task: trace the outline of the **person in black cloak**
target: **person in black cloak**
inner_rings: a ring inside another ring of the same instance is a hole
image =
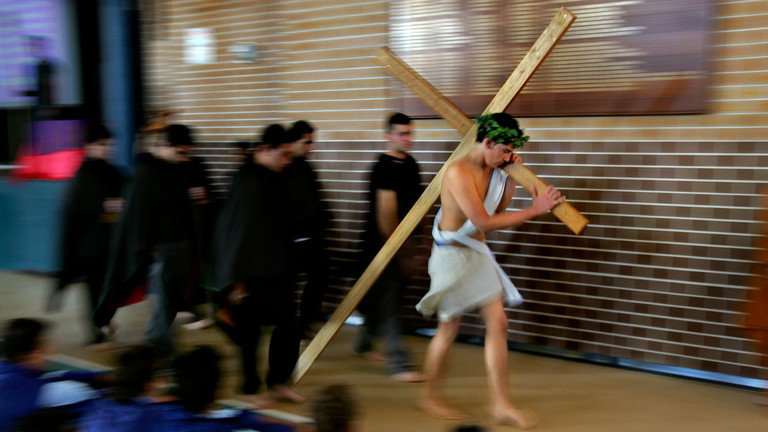
[[[307,161],[307,157],[312,148],[314,136],[314,129],[307,121],[296,121],[288,132],[293,160],[286,171],[292,195],[293,213],[296,219],[293,244],[294,250],[294,261],[297,271],[303,270],[306,274],[306,282],[301,294],[299,329],[301,339],[311,339],[313,335],[311,324],[322,320],[322,301],[328,285],[328,263],[326,252],[325,230],[329,227],[331,215],[321,197],[319,185],[315,172]]]
[[[173,356],[174,350],[170,334],[170,328],[180,305],[195,277],[194,257],[195,253],[193,219],[186,177],[180,164],[184,159],[184,155],[178,151],[178,146],[191,146],[192,142],[190,130],[185,126],[176,124],[168,126],[165,141],[147,153],[137,155],[135,176],[128,189],[123,216],[115,233],[105,285],[95,316],[97,323],[109,323],[116,308],[142,300],[146,285],[156,296],[156,306],[145,328],[144,337],[147,343],[156,346],[161,356]]]
[[[59,252],[61,267],[56,285],[48,301],[47,310],[52,311],[59,310],[64,289],[69,285],[84,279],[89,295],[87,314],[90,331],[88,343],[95,344],[103,342],[110,329],[102,328],[93,318],[105,276],[110,236],[122,206],[121,192],[123,183],[123,177],[119,170],[107,161],[109,156],[112,136],[108,129],[100,121],[90,121],[87,126],[85,132],[84,160],[68,187],[62,206],[63,219]]]
[[[262,384],[257,371],[257,352],[262,326],[274,325],[269,348],[269,368],[265,382],[270,392],[265,396],[253,397],[255,404],[268,405],[273,397],[300,403],[305,398],[288,387],[292,372],[298,359],[299,341],[294,302],[294,275],[292,271],[291,254],[294,226],[289,193],[285,170],[290,162],[290,144],[283,126],[274,124],[267,127],[253,155],[253,163],[245,163],[234,176],[229,197],[222,209],[217,225],[214,241],[214,278],[216,286],[220,287],[224,306],[217,314],[220,326],[239,347],[244,380],[241,391],[249,396],[258,393]]]

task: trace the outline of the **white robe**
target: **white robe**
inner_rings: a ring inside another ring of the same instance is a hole
[[[510,306],[519,305],[524,300],[512,282],[497,262],[487,244],[469,236],[478,231],[469,218],[458,231],[443,231],[438,228],[443,214],[441,208],[435,219],[432,233],[435,240],[428,266],[431,279],[430,289],[415,308],[425,316],[430,316],[437,312],[440,321],[447,321],[467,311],[484,305],[502,295]],[[488,214],[494,214],[502,198],[507,176],[506,172],[500,169],[495,169],[483,204]],[[458,243],[467,247],[450,245],[452,243]]]

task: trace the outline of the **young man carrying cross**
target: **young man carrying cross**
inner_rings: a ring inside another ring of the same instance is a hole
[[[504,112],[479,117],[477,141],[472,151],[448,167],[443,178],[441,197],[442,208],[436,217],[433,229],[434,243],[429,263],[431,282],[430,290],[416,307],[425,317],[437,313],[439,321],[436,334],[431,340],[426,353],[424,371],[427,376],[427,387],[419,405],[427,414],[444,419],[463,419],[465,414],[449,405],[443,398],[442,387],[451,345],[457,335],[462,313],[478,307],[486,325],[485,354],[492,396],[491,415],[495,421],[515,425],[522,428],[532,427],[536,422],[535,414],[517,409],[509,397],[507,330],[507,319],[502,302],[505,298],[510,305],[521,304],[522,298],[508,277],[496,262],[485,241],[485,232],[518,226],[525,222],[548,212],[564,200],[559,191],[550,185],[540,196],[532,189],[533,204],[529,207],[515,212],[504,212],[512,198],[516,183],[501,169],[508,164],[520,162],[520,157],[514,152],[528,140],[515,119]]]

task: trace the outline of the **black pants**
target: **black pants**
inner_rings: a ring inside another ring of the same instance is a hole
[[[294,243],[294,262],[297,263],[296,273],[302,272],[306,273],[306,282],[301,295],[299,326],[300,336],[305,336],[309,330],[311,323],[322,320],[322,303],[328,284],[328,262],[324,239],[320,237],[314,237],[306,240]]]
[[[293,276],[254,278],[245,282],[249,294],[241,303],[229,306],[235,329],[228,334],[240,348],[242,370],[244,378],[242,390],[244,394],[255,394],[261,389],[262,381],[258,372],[258,350],[262,332],[267,325],[274,325],[269,346],[268,359],[268,371],[266,377],[266,384],[268,388],[278,384],[285,384],[289,383],[299,355],[299,337],[293,298]]]
[[[385,351],[391,372],[394,374],[413,370],[413,365],[410,360],[410,355],[402,338],[400,323],[400,306],[407,280],[400,269],[397,256],[387,267],[359,305],[358,310],[365,315],[364,321],[352,343],[354,351],[361,354],[372,350],[374,339],[382,338],[386,345]]]
[[[80,256],[74,259],[70,263],[68,268],[62,272],[54,292],[49,302],[49,308],[57,311],[60,307],[61,297],[66,287],[70,284],[80,280],[83,280],[88,290],[88,299],[86,320],[89,328],[90,337],[92,338],[91,342],[95,341],[100,335],[99,327],[103,324],[95,318],[94,313],[97,308],[105,278],[107,263],[105,256],[85,257]]]

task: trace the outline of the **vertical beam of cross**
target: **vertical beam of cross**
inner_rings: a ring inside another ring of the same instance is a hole
[[[320,330],[299,358],[293,376],[294,382],[299,382],[317,358],[324,350],[381,274],[405,241],[439,197],[442,177],[449,163],[467,154],[475,144],[476,132],[476,125],[472,125],[457,148],[427,187],[423,193],[366,269],[324,326]],[[555,15],[549,24],[493,99],[484,112],[503,112],[532,76],[572,24],[576,17],[563,6]],[[453,119],[446,119],[450,122],[461,121],[462,116],[467,117],[457,108],[459,114]],[[454,105],[449,101],[443,98],[443,103]],[[440,94],[435,90],[433,94]]]

